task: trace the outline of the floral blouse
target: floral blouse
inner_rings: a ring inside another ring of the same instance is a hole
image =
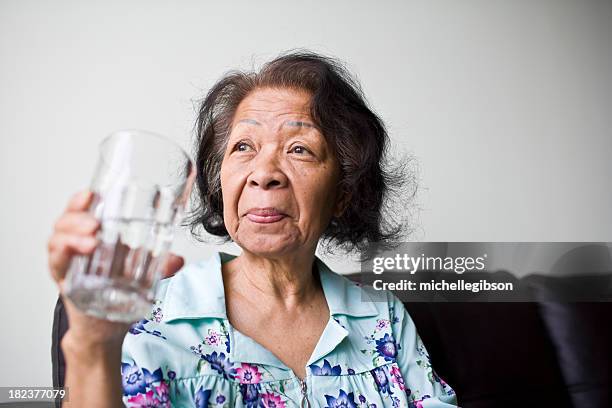
[[[455,393],[432,369],[428,354],[417,333],[413,322],[400,301],[390,293],[377,291],[368,286],[362,286],[330,270],[319,258],[315,259],[321,283],[330,311],[330,318],[307,364],[306,377],[302,380],[270,351],[232,327],[227,318],[221,264],[234,256],[217,252],[210,260],[187,265],[172,277],[159,282],[156,288],[156,300],[150,315],[132,326],[123,343],[121,372],[124,404],[129,407],[213,407],[282,408],[297,407],[354,408],[411,407],[420,408],[457,406]]]

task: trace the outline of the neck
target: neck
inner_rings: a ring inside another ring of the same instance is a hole
[[[314,250],[301,253],[293,253],[288,256],[273,258],[262,257],[244,250],[241,255],[228,263],[226,280],[232,291],[252,300],[261,307],[271,306],[275,308],[281,308],[288,312],[298,310],[302,305],[310,303],[315,295],[321,290],[318,280],[318,274],[313,273],[315,258]]]

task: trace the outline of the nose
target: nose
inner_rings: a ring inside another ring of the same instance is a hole
[[[249,176],[246,183],[251,187],[257,187],[265,190],[269,189],[286,187],[288,183],[288,179],[286,175],[282,170],[279,165],[277,158],[272,155],[264,155],[260,153]]]

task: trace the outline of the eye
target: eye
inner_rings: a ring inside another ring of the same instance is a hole
[[[302,154],[310,153],[310,151],[305,147],[301,145],[294,145],[290,150],[290,152],[293,152],[301,155]]]
[[[233,149],[234,151],[245,152],[252,148],[249,144],[243,141],[239,141],[241,142],[236,143]]]

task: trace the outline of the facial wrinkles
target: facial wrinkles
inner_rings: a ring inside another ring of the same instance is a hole
[[[243,175],[233,191],[239,192],[233,199],[236,210],[245,210],[252,205],[267,205],[276,201],[283,202],[287,195],[305,198],[306,202],[319,201],[307,191],[319,184],[312,177],[319,179],[322,168],[326,168],[334,163],[327,163],[329,157],[324,139],[312,122],[309,114],[308,105],[294,99],[268,97],[270,95],[254,95],[247,105],[238,111],[227,154],[231,155],[237,143],[242,140],[251,146],[248,153],[229,160],[228,164],[236,170],[231,173]],[[274,161],[273,165],[287,177],[289,191],[283,189],[266,191],[266,203],[253,200],[253,191],[247,191],[247,182],[251,172],[270,161]],[[284,209],[293,213],[295,222],[300,222],[303,209],[298,209],[304,202],[292,200],[291,208]],[[287,153],[298,144],[311,151],[301,153]],[[242,211],[237,211],[239,216],[239,224]],[[294,158],[288,154],[296,154]]]
[[[271,126],[275,125],[274,131],[278,131],[288,115],[295,115],[292,122],[307,122],[310,115],[308,104],[297,100],[298,98],[293,97],[289,99],[282,97],[267,95],[268,91],[264,91],[251,96],[249,101],[250,106],[242,111],[241,119],[247,118],[254,119],[261,123],[262,121]]]
[[[298,118],[303,115],[293,112],[287,112],[272,118],[255,119],[256,115],[251,114],[250,117],[239,120],[235,128],[241,128],[245,127],[260,131],[260,130],[264,130],[273,134],[277,134],[284,131],[298,133],[310,133],[311,130],[315,130],[315,126],[308,121],[308,117]],[[290,119],[285,118],[290,116]]]
[[[280,139],[272,138],[259,146],[257,151],[243,163],[241,163],[243,177],[241,177],[240,192],[237,204],[239,217],[253,204],[254,191],[249,190],[247,183],[251,174],[262,166],[268,165],[277,171],[282,172],[287,179],[287,187],[278,190],[272,189],[266,192],[266,202],[259,202],[255,200],[256,205],[266,206],[276,203],[293,218],[295,223],[300,223],[305,209],[297,210],[303,203],[299,200],[286,200],[287,196],[298,196],[306,198],[311,195],[298,194],[304,187],[300,180],[306,180],[307,177],[318,176],[317,169],[300,160],[292,160],[286,157],[286,145],[285,140],[293,136],[287,136]],[[306,143],[300,143],[308,148],[313,148]],[[301,128],[296,128],[297,132]],[[291,134],[296,133],[292,130]]]
[[[293,153],[297,163],[314,162],[324,162],[327,158],[327,149],[324,141],[314,126],[308,122],[300,120],[283,120],[278,124],[273,124],[274,129],[251,118],[239,120],[231,139],[232,150],[241,141],[248,144],[252,154],[267,156],[270,149],[276,151],[279,157],[283,157],[289,150],[299,145],[307,150],[301,153]],[[252,160],[252,156],[244,154],[243,160]]]

